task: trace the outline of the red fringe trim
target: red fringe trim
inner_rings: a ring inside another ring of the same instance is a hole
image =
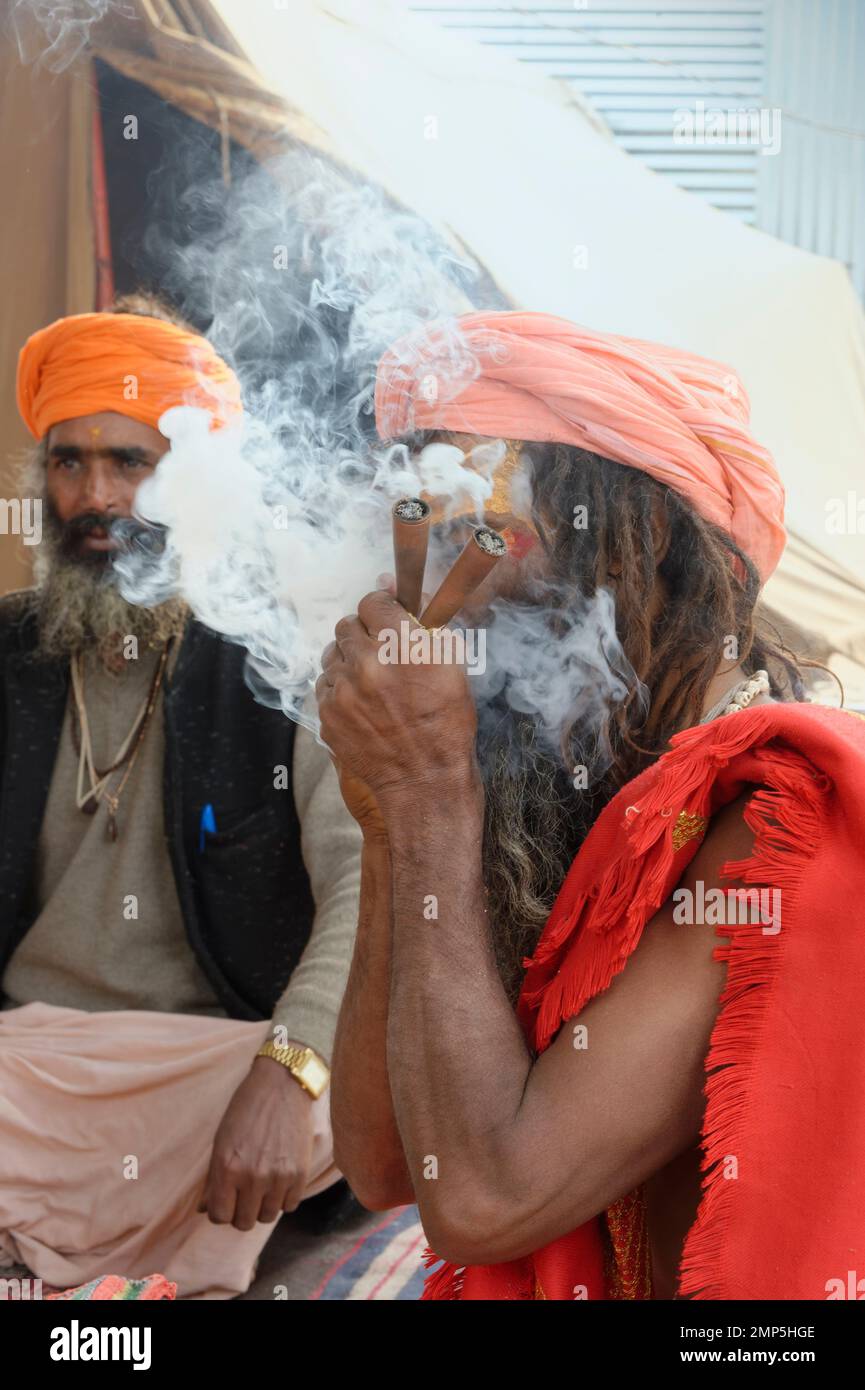
[[[712,790],[719,771],[756,744],[770,727],[773,707],[762,707],[732,719],[697,727],[675,737],[671,750],[631,785],[635,809],[630,819],[626,816],[618,842],[610,851],[603,875],[591,879],[586,867],[591,853],[579,855],[552,911],[549,923],[530,963],[520,1003],[520,1016],[531,1029],[535,1051],[544,1051],[564,1020],[579,1013],[588,1001],[606,989],[625,966],[647,922],[664,903],[699,845],[696,840],[680,852],[673,849],[670,810],[711,817]],[[779,756],[779,767],[797,762],[809,770],[811,765],[792,749]],[[815,785],[810,772],[806,777],[809,787]],[[591,833],[583,849],[590,852]]]
[[[425,1280],[421,1300],[460,1300],[465,1278],[466,1268],[449,1262],[444,1262],[441,1268],[428,1275]],[[424,1257],[424,1264],[427,1269],[439,1261],[439,1257],[427,1248]]]
[[[736,1183],[723,1177],[724,1157],[741,1152],[749,1121],[750,1078],[760,1046],[771,992],[783,958],[785,939],[783,925],[778,935],[766,934],[757,923],[718,927],[717,934],[730,937],[729,942],[715,951],[715,958],[728,964],[727,978],[705,1064],[707,1101],[702,1134],[703,1194],[695,1221],[687,1236],[679,1272],[679,1295],[698,1300],[720,1301],[731,1296],[725,1280],[723,1248]],[[781,889],[782,921],[795,906],[804,869],[820,840],[823,806],[829,780],[800,755],[778,752],[766,747],[757,754],[765,769],[762,787],[750,798],[743,818],[756,835],[751,857],[724,865],[723,876]]]

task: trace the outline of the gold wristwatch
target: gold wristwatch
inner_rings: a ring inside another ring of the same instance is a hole
[[[257,1056],[269,1057],[287,1068],[302,1087],[316,1100],[323,1092],[329,1083],[331,1070],[312,1048],[295,1045],[283,1046],[268,1039],[258,1051]]]

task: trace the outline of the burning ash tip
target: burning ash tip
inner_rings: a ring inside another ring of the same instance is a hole
[[[394,517],[405,522],[416,522],[425,520],[430,514],[430,509],[427,503],[418,498],[404,498],[395,503],[393,510]]]
[[[507,544],[503,536],[498,532],[486,527],[478,527],[473,533],[476,544],[488,554],[499,557],[507,553]]]

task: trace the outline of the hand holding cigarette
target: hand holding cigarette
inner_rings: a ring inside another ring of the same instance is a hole
[[[382,635],[407,623],[420,628],[393,595],[380,589],[363,597],[355,614],[341,619],[335,627],[335,639],[322,654],[322,673],[316,684],[322,735],[346,783],[346,804],[363,826],[366,817],[388,836],[394,819],[425,803],[426,795],[473,791],[478,784],[475,758],[476,710],[465,668],[456,663],[426,664],[381,661]]]
[[[448,624],[508,550],[502,535],[488,527],[477,527],[419,617],[432,511],[422,499],[405,498],[395,504],[392,515],[395,566],[395,596],[380,589],[360,602],[357,615],[341,619],[335,629],[335,638],[322,655],[322,673],[316,685],[322,733],[334,759],[346,804],[367,835],[386,838],[388,814],[400,814],[430,786],[476,790],[474,750],[476,715],[465,672],[454,665],[385,665],[380,660],[379,634],[409,620],[433,631]]]

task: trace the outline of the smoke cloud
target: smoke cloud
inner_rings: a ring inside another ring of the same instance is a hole
[[[161,427],[172,443],[155,476],[138,490],[137,509],[142,519],[166,530],[164,548],[139,549],[118,562],[124,596],[148,605],[180,592],[203,623],[249,649],[249,681],[259,697],[279,705],[292,717],[318,727],[307,706],[321,655],[335,624],[391,565],[389,510],[396,497],[424,489],[466,501],[480,514],[491,488],[492,454],[477,473],[467,468],[459,450],[435,444],[412,455],[404,444],[382,447],[373,428],[373,389],[377,361],[391,341],[432,318],[453,325],[438,379],[439,391],[456,390],[474,368],[457,329],[455,313],[467,308],[474,268],[420,221],[306,153],[299,153],[233,184],[232,189],[197,189],[186,196],[198,202],[225,198],[226,213],[214,234],[162,252],[176,276],[174,296],[208,306],[210,338],[241,375],[246,409],[242,428],[210,432],[205,413],[181,406],[166,413]]]
[[[395,340],[433,320],[443,327],[434,387],[442,398],[458,392],[478,367],[459,330],[457,314],[492,297],[476,267],[417,218],[308,153],[298,152],[231,185],[187,190],[190,219],[215,197],[226,205],[215,231],[160,251],[175,280],[167,286],[177,301],[190,300],[210,316],[209,337],[241,375],[246,408],[242,428],[210,432],[206,415],[189,407],[175,407],[161,421],[172,448],[137,495],[137,510],[146,522],[165,530],[165,546],[141,547],[118,562],[124,596],[147,606],[180,593],[204,624],[248,649],[247,680],[257,697],[318,732],[312,690],[332,628],[392,565],[390,509],[395,498],[425,490],[481,517],[505,443],[495,440],[474,450],[470,462],[451,444],[381,444],[374,430],[373,395],[377,360]],[[599,774],[606,764],[600,732],[612,703],[624,698],[633,679],[616,638],[610,595],[588,602],[570,597],[568,622],[561,623],[562,595],[549,588],[532,604],[495,603],[483,621],[488,624],[487,674],[472,684],[480,706],[504,698],[512,709],[535,715],[543,747],[557,753],[562,730],[578,718],[586,727],[586,759]],[[432,588],[453,554],[433,530],[428,586]]]

